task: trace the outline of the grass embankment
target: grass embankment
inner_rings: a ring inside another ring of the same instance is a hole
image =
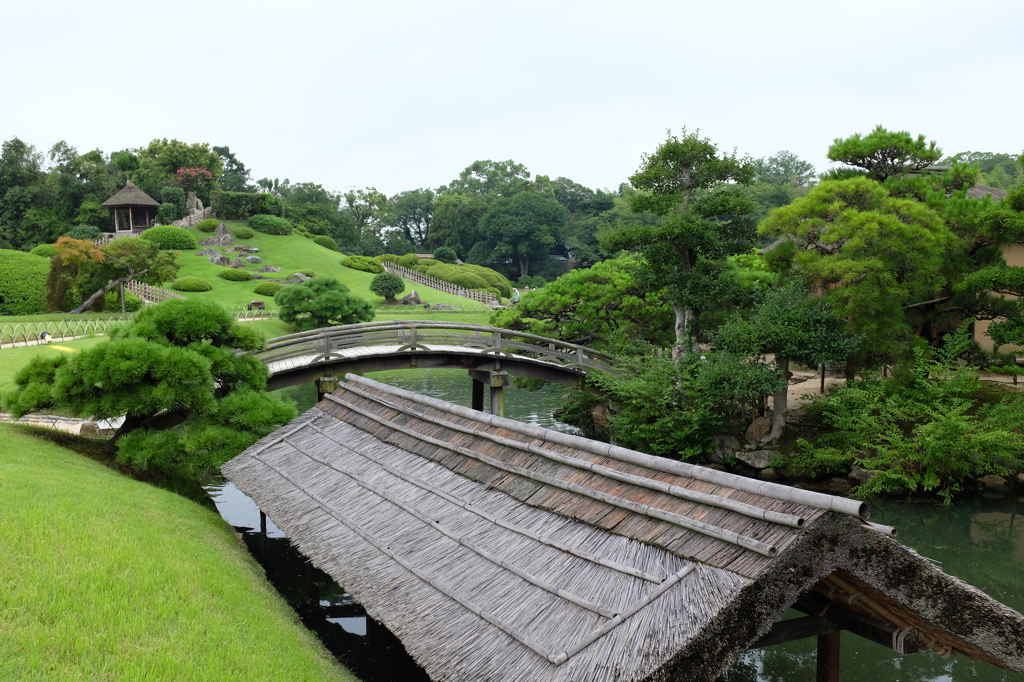
[[[83,679],[161,680],[354,680],[299,622],[269,584],[233,532],[216,513],[172,493],[131,480],[90,459],[49,442],[26,428],[0,424],[0,590],[0,679],[78,680]]]
[[[311,270],[316,275],[334,277],[349,287],[354,294],[363,298],[376,308],[384,304],[384,299],[372,293],[369,288],[374,274],[351,269],[340,265],[344,255],[321,246],[295,232],[289,235],[270,235],[257,232],[252,239],[236,240],[237,245],[258,247],[261,264],[245,264],[245,270],[271,278],[282,280],[301,270]],[[199,277],[210,283],[213,288],[207,292],[180,292],[187,297],[200,297],[215,301],[229,308],[244,306],[254,299],[270,299],[252,292],[259,280],[232,282],[216,276],[225,268],[213,264],[204,256],[197,256],[192,252],[184,252],[177,262],[180,267],[178,278]],[[466,312],[428,311],[421,307],[378,314],[376,319],[435,319],[486,324],[491,311],[478,302],[407,282],[405,294],[416,289],[422,299],[432,304],[448,304]],[[199,242],[211,236],[194,228],[189,229]],[[230,233],[245,223],[234,221],[223,221]],[[259,273],[266,264],[282,268],[279,273]],[[235,258],[238,254],[229,252],[228,257]]]

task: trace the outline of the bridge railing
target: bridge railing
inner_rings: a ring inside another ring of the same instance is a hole
[[[437,346],[456,346],[477,351],[483,354],[524,356],[562,366],[607,371],[612,370],[612,357],[586,347],[532,334],[482,325],[426,321],[382,321],[362,324],[323,328],[276,338],[269,341],[266,349],[256,355],[266,364],[297,357],[315,355],[311,363],[329,361],[335,352],[350,348],[387,345],[400,347],[400,352],[428,351]]]

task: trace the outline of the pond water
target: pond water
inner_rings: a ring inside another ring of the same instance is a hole
[[[268,578],[297,610],[307,627],[316,632],[332,652],[366,682],[428,679],[409,657],[398,640],[380,624],[369,618],[345,591],[296,552],[268,518],[262,533],[258,507],[229,482],[207,488],[223,517],[245,535],[246,544],[267,571]],[[898,540],[940,564],[943,570],[968,582],[1016,610],[1024,612],[1024,498],[1010,497],[999,499],[969,498],[944,509],[933,502],[912,503],[870,500],[871,520],[898,528]],[[975,680],[982,682],[1024,682],[1024,676],[959,656],[943,659],[928,651],[903,657],[884,647],[846,632],[842,633],[841,678],[845,682],[878,682],[885,680],[928,682]],[[729,682],[812,682],[815,678],[815,638],[749,652],[722,678]],[[464,405],[470,405],[471,385],[465,370],[435,369],[370,373],[369,378]],[[506,417],[561,430],[571,429],[553,419],[550,413],[559,406],[561,388],[549,386],[536,393],[510,387],[506,389]],[[304,411],[316,403],[315,386],[308,384],[280,390]]]

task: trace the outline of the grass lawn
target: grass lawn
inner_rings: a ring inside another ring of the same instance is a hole
[[[245,270],[257,274],[267,264],[282,268],[279,273],[260,273],[267,277],[282,280],[301,270],[312,270],[314,274],[334,277],[349,287],[354,294],[368,300],[374,308],[383,305],[384,299],[373,294],[369,289],[373,274],[346,268],[340,264],[345,255],[318,245],[296,232],[289,235],[269,235],[257,232],[252,239],[236,240],[236,244],[260,248],[258,255],[263,261],[258,264],[246,263]],[[207,292],[179,292],[186,297],[200,297],[215,301],[229,308],[244,306],[254,299],[262,299],[268,302],[269,297],[254,294],[253,289],[260,281],[231,282],[216,276],[225,268],[210,263],[205,256],[196,256],[194,252],[183,252],[177,262],[181,267],[177,277],[199,277],[210,283],[213,288]],[[406,282],[406,294],[415,287],[423,300],[432,304],[443,303],[488,317],[491,311],[478,302]],[[378,319],[400,319],[404,317],[447,319],[457,313],[437,311],[431,312],[413,308],[415,312],[395,314],[396,318],[382,316]],[[245,223],[236,221],[224,221],[230,233]],[[198,241],[211,236],[194,228],[189,228]],[[237,254],[229,252],[228,257],[234,258]]]
[[[78,350],[94,346],[105,341],[105,337],[98,336],[66,341],[57,341],[50,345],[38,345],[8,348],[0,350],[0,394],[4,393],[10,387],[3,385],[14,380],[14,376],[19,369],[28,363],[30,359],[38,355],[57,356],[69,353],[66,349],[73,349]]]
[[[0,423],[0,615],[0,679],[7,680],[283,680],[354,680],[297,620],[227,524],[216,513],[175,494],[127,478],[93,460],[48,441],[34,430]]]

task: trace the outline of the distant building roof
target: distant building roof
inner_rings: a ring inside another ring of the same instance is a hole
[[[102,203],[102,207],[113,208],[127,206],[146,206],[159,207],[161,204],[153,199],[131,182],[129,180],[124,188]]]

